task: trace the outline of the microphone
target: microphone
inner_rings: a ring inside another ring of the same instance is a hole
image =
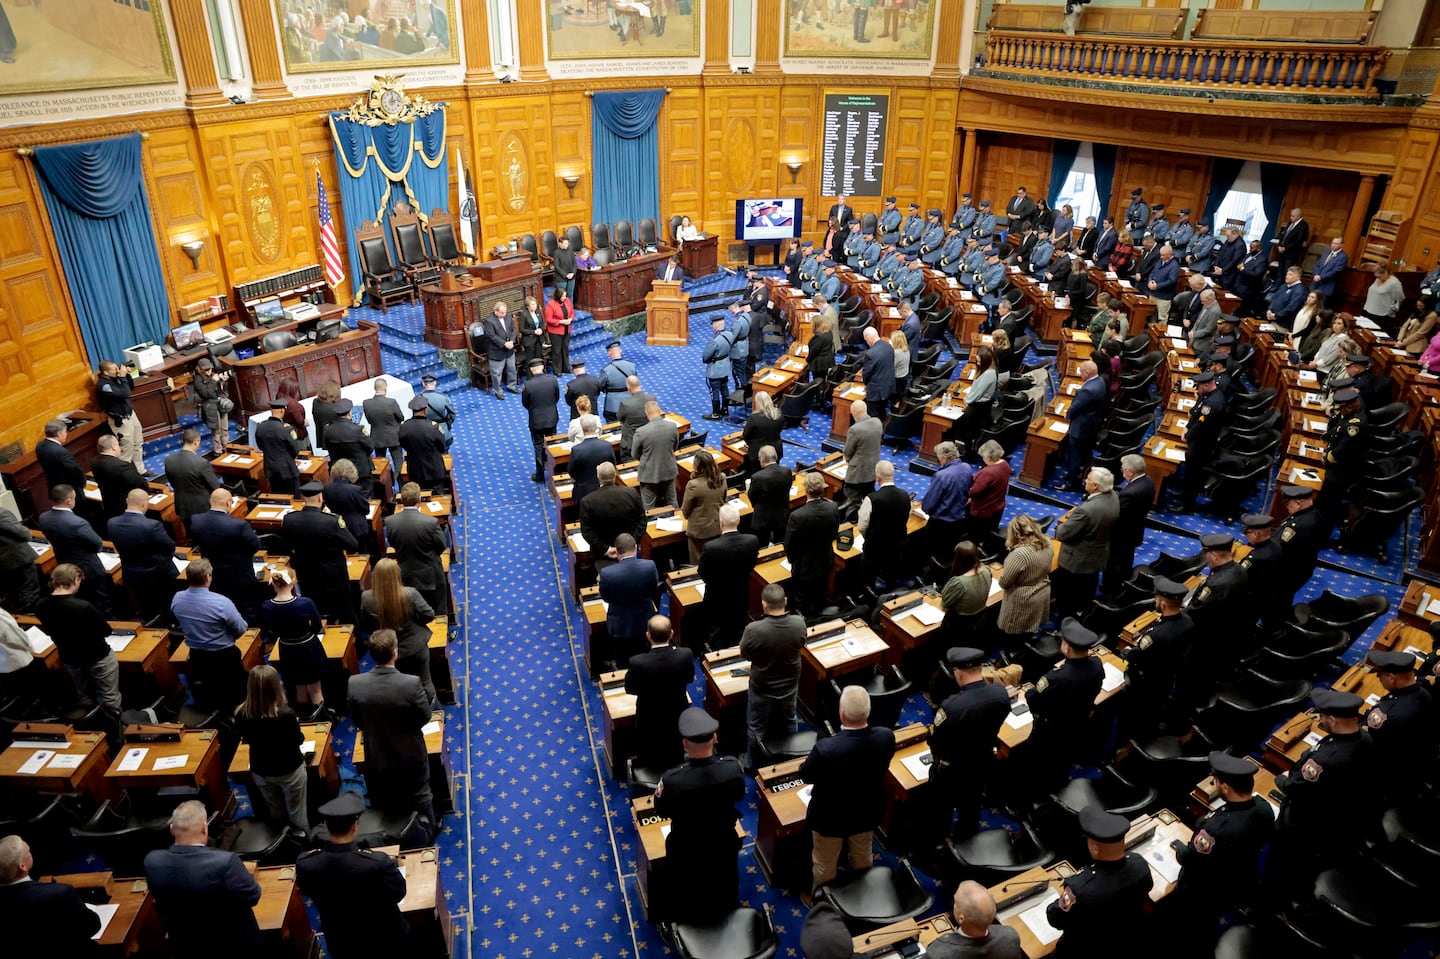
[[[1007,891],[1013,886],[1019,885],[1031,887],[1035,887],[1044,886],[1057,881],[1063,881],[1063,877],[1055,876],[1040,880],[1021,882],[1013,882],[1002,885],[1000,890],[1002,893]]]
[[[1043,880],[1024,882],[1014,882],[1005,884],[1001,888],[1002,894],[1013,886],[1021,886],[1026,887],[1021,891],[1000,900],[996,903],[997,910],[1003,910],[1037,895],[1043,891],[1051,884],[1062,877],[1050,877]]]

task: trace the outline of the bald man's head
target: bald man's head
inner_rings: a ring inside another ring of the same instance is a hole
[[[868,408],[865,400],[854,400],[851,405],[851,415],[853,420],[859,420],[863,418],[867,415]]]
[[[1098,368],[1095,362],[1087,360],[1081,364],[1079,369],[1082,380],[1087,380],[1098,375]]]
[[[985,938],[996,917],[996,904],[987,889],[978,882],[967,880],[959,885],[953,898],[952,909],[955,920],[963,935],[972,938]]]
[[[222,486],[213,490],[210,496],[210,505],[212,509],[217,509],[223,511],[229,511],[232,500],[232,493],[226,488]]]
[[[877,463],[875,470],[875,479],[877,484],[884,485],[893,483],[895,478],[895,469],[894,464],[888,461],[882,460]]]
[[[147,509],[150,494],[148,490],[137,488],[128,491],[126,498],[126,505],[127,509],[143,512]]]

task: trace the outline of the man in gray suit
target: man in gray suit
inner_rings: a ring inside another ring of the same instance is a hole
[[[40,577],[36,554],[31,546],[30,530],[9,510],[0,508],[0,593],[6,597],[6,607],[14,612],[28,612],[41,597]]]
[[[398,403],[387,395],[388,385],[384,377],[377,377],[373,382],[374,396],[362,402],[364,416],[368,424],[372,449],[376,457],[390,456],[394,477],[400,477],[403,455],[399,433],[405,418]]]
[[[1070,616],[1078,617],[1094,598],[1101,572],[1108,562],[1112,530],[1119,516],[1119,501],[1113,489],[1113,475],[1108,469],[1097,467],[1090,470],[1084,482],[1085,499],[1065,517],[1056,529],[1055,537],[1061,544],[1057,568],[1051,574],[1052,589],[1057,606],[1057,622]]]
[[[165,477],[174,491],[176,512],[182,518],[188,533],[191,517],[208,511],[211,493],[220,483],[210,463],[197,453],[202,440],[199,431],[192,428],[184,430],[181,449],[167,456],[164,462]]]
[[[851,403],[852,422],[848,430],[844,454],[846,469],[841,510],[843,520],[853,520],[858,512],[861,501],[874,489],[875,468],[878,462],[884,423],[880,418],[868,415],[868,406],[866,400],[857,400]]]
[[[678,429],[675,423],[663,416],[657,401],[652,397],[643,407],[648,421],[635,431],[632,440],[632,456],[640,462],[638,476],[643,507],[646,511],[661,506],[677,506],[676,479],[679,472],[674,453],[678,445]]]
[[[656,400],[656,395],[642,391],[639,376],[632,375],[626,378],[627,396],[619,403],[618,418],[622,426],[620,450],[622,462],[632,457],[634,433],[648,422],[645,411],[647,405]]]
[[[394,630],[380,629],[371,636],[370,647],[376,668],[348,679],[349,712],[363,735],[366,755],[365,781],[371,805],[388,812],[417,812],[423,820],[422,824],[432,838],[437,829],[429,779],[429,760],[423,728],[431,719],[430,701],[418,677],[401,673],[394,667],[398,642]]]
[[[1221,310],[1213,288],[1207,288],[1200,293],[1201,310],[1188,332],[1190,343],[1197,356],[1204,356],[1210,351],[1216,332]]]
[[[409,482],[401,488],[399,499],[401,508],[383,521],[387,543],[396,550],[396,559],[400,566],[404,583],[416,589],[432,609],[442,613],[449,610],[449,592],[441,556],[448,547],[445,535],[436,518],[420,510],[421,489],[417,483]]]

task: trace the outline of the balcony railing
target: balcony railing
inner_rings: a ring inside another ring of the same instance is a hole
[[[1031,79],[1049,79],[1124,84],[1149,84],[1189,90],[1233,92],[1248,96],[1261,95],[1379,99],[1378,80],[1389,54],[1388,48],[1352,45],[1266,42],[1252,45],[1184,40],[1169,40],[993,30],[986,33],[984,74]]]

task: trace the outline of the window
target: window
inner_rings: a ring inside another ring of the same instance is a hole
[[[1259,165],[1254,160],[1245,163],[1234,184],[1219,207],[1213,219],[1214,232],[1218,234],[1230,220],[1242,224],[1246,241],[1258,240],[1263,243],[1269,224],[1263,208]]]
[[[1093,154],[1091,144],[1087,142],[1081,144],[1066,181],[1052,205],[1057,212],[1067,203],[1073,208],[1076,225],[1083,226],[1087,217],[1095,216],[1098,223],[1100,204],[1095,182]]]

